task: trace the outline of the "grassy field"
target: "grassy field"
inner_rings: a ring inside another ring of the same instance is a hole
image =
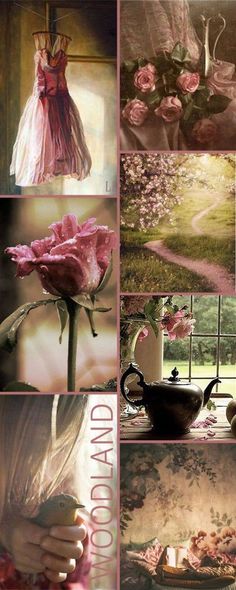
[[[196,382],[200,387],[205,388],[210,379],[214,378],[216,374],[216,369],[215,365],[210,364],[200,365],[196,365],[193,361],[192,366],[192,380],[194,383],[194,378],[197,378]],[[235,369],[234,365],[220,365],[220,377],[222,382],[218,387],[218,393],[229,393],[236,398],[236,387],[235,380],[227,380],[227,377],[235,377]],[[185,379],[188,378],[188,361],[174,360],[164,360],[164,371],[163,369],[164,378],[168,378],[170,374],[173,367],[177,366],[181,378]],[[200,377],[201,375],[201,379],[197,379]],[[216,388],[213,389],[216,391]]]
[[[121,248],[121,291],[126,292],[208,292],[212,290],[210,283],[203,279],[199,276],[183,268],[178,269],[176,265],[164,261],[155,254],[141,247],[137,247]]]
[[[218,237],[200,236],[194,236],[190,239],[185,235],[180,235],[170,236],[165,239],[165,243],[172,251],[189,257],[193,259],[204,260],[222,265],[230,272],[234,273],[234,240],[232,240],[225,238],[218,239]]]

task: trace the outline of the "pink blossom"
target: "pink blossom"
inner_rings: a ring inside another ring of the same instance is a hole
[[[140,332],[138,337],[138,341],[141,342],[147,337],[149,333],[148,328],[144,327]]]
[[[154,110],[155,115],[161,117],[165,122],[170,123],[178,120],[181,118],[183,111],[182,104],[180,100],[176,97],[172,96],[167,96],[162,99],[159,107]]]
[[[193,127],[192,131],[192,135],[195,140],[199,143],[203,144],[207,144],[215,140],[217,136],[218,132],[218,130],[216,124],[210,119],[206,118],[198,120]]]
[[[191,334],[194,328],[195,321],[197,320],[193,319],[191,314],[187,314],[182,310],[178,310],[175,314],[171,314],[168,312],[165,313],[161,323],[161,330],[167,330],[169,339],[171,340],[182,339]]]
[[[143,101],[141,101],[135,98],[134,100],[128,101],[122,112],[123,118],[127,119],[132,125],[139,126],[143,124],[147,117],[149,113],[149,109],[148,108]]]
[[[122,308],[125,314],[128,315],[133,315],[141,313],[144,313],[144,307],[148,301],[148,298],[144,296],[123,296],[122,299]]]
[[[116,242],[115,233],[106,226],[95,225],[96,218],[92,218],[79,225],[76,216],[71,213],[63,217],[62,221],[53,223],[49,228],[52,232],[52,236],[33,241],[30,245],[18,245],[14,247],[8,247],[6,251],[17,265],[17,276],[23,278],[36,269],[43,287],[47,292],[57,296],[71,297],[81,293],[92,293],[97,289],[102,280],[111,259],[111,254]]]
[[[194,93],[197,89],[199,85],[200,80],[200,76],[199,73],[185,72],[178,76],[176,83],[177,85],[184,94],[188,93]]]
[[[156,69],[154,65],[150,63],[149,63],[143,67],[141,67],[135,72],[134,79],[134,84],[141,92],[146,93],[147,93],[155,89],[155,84],[157,80],[157,73]]]

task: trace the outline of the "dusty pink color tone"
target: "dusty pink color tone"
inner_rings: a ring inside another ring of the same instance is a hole
[[[210,119],[205,118],[200,120],[196,122],[192,130],[192,135],[195,140],[199,143],[203,144],[207,144],[213,141],[217,138],[218,132],[218,130],[216,124]]]
[[[63,217],[62,221],[53,223],[48,227],[52,230],[52,235],[43,239],[34,241],[29,245],[18,245],[14,247],[8,247],[6,251],[17,265],[17,276],[22,278],[30,274],[33,270],[37,271],[43,287],[48,293],[57,296],[69,297],[84,293],[92,293],[97,289],[111,260],[111,254],[116,242],[115,232],[106,226],[95,225],[96,218],[92,218],[79,225],[76,216],[71,213]]]
[[[148,108],[143,101],[141,101],[137,99],[133,99],[127,103],[122,112],[123,118],[127,119],[132,125],[139,126],[143,124],[149,113],[149,109]]]
[[[184,72],[178,76],[176,83],[178,87],[184,94],[189,93],[194,93],[197,89],[199,85],[200,79],[200,75],[197,73],[188,72]]]
[[[148,328],[144,327],[139,334],[138,339],[139,342],[141,342],[147,337],[149,333]]]
[[[180,119],[182,115],[183,110],[181,101],[176,97],[172,96],[167,96],[162,99],[159,107],[154,110],[155,115],[162,118],[165,122],[169,123],[174,122]]]
[[[165,313],[161,323],[161,330],[167,330],[169,339],[171,340],[180,339],[184,338],[192,333],[194,326],[196,320],[192,318],[191,314],[187,314],[182,310],[178,310],[175,314],[171,314],[168,312]]]
[[[135,87],[139,89],[142,93],[147,93],[155,89],[155,84],[157,80],[158,76],[157,75],[157,71],[154,65],[150,63],[149,63],[143,67],[141,67],[135,72],[134,79],[134,83]]]
[[[144,308],[149,299],[148,298],[147,296],[123,296],[121,300],[121,305],[122,309],[126,315],[133,315],[137,314],[144,313]]]

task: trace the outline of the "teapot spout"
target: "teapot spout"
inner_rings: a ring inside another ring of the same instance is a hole
[[[204,391],[204,403],[203,405],[205,406],[209,400],[212,390],[215,384],[220,383],[222,382],[217,378],[215,378],[209,383]]]

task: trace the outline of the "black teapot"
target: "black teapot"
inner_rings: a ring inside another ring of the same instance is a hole
[[[172,370],[171,378],[158,382],[145,383],[143,373],[132,364],[129,367],[122,376],[121,381],[121,391],[128,403],[136,407],[144,406],[154,430],[161,434],[170,435],[184,434],[189,431],[189,428],[196,419],[202,407],[206,405],[209,400],[214,384],[222,382],[217,378],[213,379],[207,386],[204,393],[198,385],[182,380],[178,377],[179,373],[176,367]],[[126,378],[132,374],[137,374],[139,378],[138,384],[143,388],[143,395],[141,399],[136,400],[130,399],[128,390],[125,386]]]

